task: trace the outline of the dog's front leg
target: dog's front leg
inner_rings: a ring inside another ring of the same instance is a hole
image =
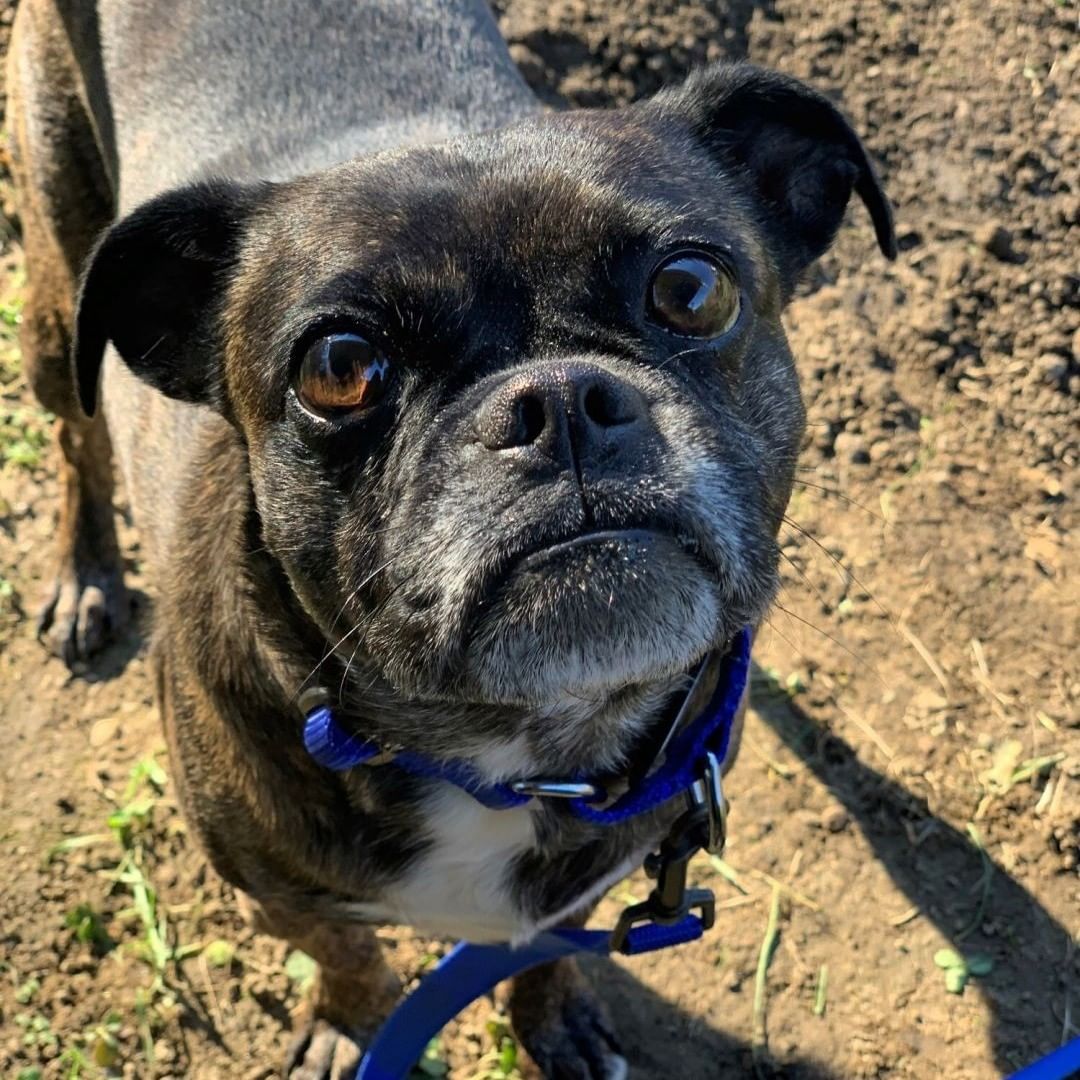
[[[315,980],[307,998],[294,1014],[294,1037],[287,1054],[282,1074],[291,1080],[344,1080],[353,1076],[360,1062],[366,1043],[395,1005],[401,993],[400,982],[384,960],[378,940],[372,928],[361,924],[333,921],[274,902],[260,903],[245,897],[244,909],[256,930],[284,939],[313,958],[319,964]]]
[[[514,978],[510,987],[508,1009],[515,1034],[534,1062],[537,1070],[532,1074],[550,1080],[625,1080],[628,1069],[606,1008],[583,975],[575,958],[565,958],[530,969]],[[581,926],[587,917],[586,913],[572,922]]]

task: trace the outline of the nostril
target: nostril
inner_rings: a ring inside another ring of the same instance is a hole
[[[474,431],[484,447],[497,452],[543,445],[550,452],[571,452],[566,440],[588,439],[590,431],[609,451],[611,438],[631,438],[638,425],[648,417],[648,405],[642,394],[631,384],[596,366],[583,364],[545,365],[523,370],[496,387],[475,413]]]
[[[612,427],[632,422],[638,416],[638,410],[628,401],[622,400],[620,395],[601,383],[593,383],[586,391],[582,400],[582,408],[587,419],[599,427]]]
[[[517,387],[511,385],[500,388],[479,410],[475,423],[477,433],[483,445],[490,450],[508,450],[529,446],[538,441],[550,424],[549,407],[542,395],[533,386]]]
[[[523,446],[530,445],[538,439],[544,430],[546,422],[544,403],[535,396],[531,395],[523,395],[516,403],[517,437],[514,445]]]

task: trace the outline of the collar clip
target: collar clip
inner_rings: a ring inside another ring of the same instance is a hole
[[[612,934],[611,949],[625,952],[632,929],[640,924],[670,926],[681,922],[694,910],[698,910],[702,929],[710,929],[715,920],[715,900],[711,889],[687,888],[687,870],[689,861],[702,849],[718,855],[722,852],[726,838],[726,804],[721,787],[721,762],[711,750],[707,755],[702,775],[687,791],[687,809],[675,823],[658,851],[649,855],[644,862],[645,873],[657,882],[647,899],[624,910]]]

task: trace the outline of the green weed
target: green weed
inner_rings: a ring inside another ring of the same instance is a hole
[[[139,932],[132,951],[152,971],[149,985],[136,991],[135,1006],[137,1027],[146,1061],[153,1067],[155,1032],[176,1005],[177,998],[172,979],[176,964],[204,949],[202,944],[181,944],[170,924],[150,875],[148,845],[155,811],[166,784],[166,773],[152,755],[139,761],[131,770],[126,788],[106,818],[107,832],[65,838],[48,851],[48,858],[79,848],[113,843],[118,851],[115,865],[105,876],[131,898],[131,906],[119,912],[118,918],[135,923]],[[111,1016],[82,1039],[82,1046],[74,1047],[66,1063],[70,1076],[79,1077],[87,1066],[86,1046],[95,1067],[105,1068],[119,1055],[119,1018]],[[65,917],[65,924],[77,939],[100,954],[117,947],[100,917],[88,903],[81,903]]]
[[[293,950],[287,957],[285,965],[285,972],[288,977],[295,985],[298,992],[303,993],[309,988],[313,981],[316,973],[316,963],[311,957],[299,950]]]
[[[518,1067],[518,1047],[509,1027],[508,1019],[499,1013],[489,1018],[485,1026],[494,1046],[484,1055],[479,1063],[480,1071],[473,1075],[472,1080],[520,1080],[521,1074]]]
[[[73,935],[78,942],[90,945],[94,954],[98,956],[104,955],[115,947],[115,943],[106,930],[101,917],[89,904],[81,903],[65,916],[65,926],[73,931]]]
[[[38,408],[25,406],[9,407],[0,402],[0,459],[4,463],[30,470],[34,469],[41,463],[44,451],[49,441],[49,425],[53,419],[52,415]]]
[[[23,298],[16,294],[9,296],[0,302],[0,325],[14,331],[22,321]]]
[[[227,968],[231,966],[235,957],[235,946],[230,942],[220,939],[216,939],[205,945],[203,949],[203,955],[209,965],[215,968]]]
[[[448,1073],[449,1067],[442,1055],[441,1040],[435,1036],[425,1049],[424,1054],[412,1071],[412,1075],[415,1080],[427,1080],[432,1077],[443,1077]]]
[[[955,994],[962,994],[969,977],[982,977],[990,974],[994,966],[992,958],[980,953],[965,957],[951,948],[944,948],[937,951],[934,956],[934,963],[944,971],[945,986],[948,992]]]
[[[22,1030],[22,1045],[29,1049],[37,1048],[50,1052],[55,1051],[58,1046],[58,1038],[52,1030],[48,1018],[41,1014],[22,1012],[15,1015],[14,1020],[16,1026]]]

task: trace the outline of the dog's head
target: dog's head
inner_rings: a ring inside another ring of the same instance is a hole
[[[242,432],[262,534],[308,614],[359,676],[369,706],[391,727],[397,700],[452,709],[462,747],[496,715],[524,725],[537,759],[555,743],[578,759],[615,752],[626,733],[609,721],[613,699],[642,700],[766,612],[777,586],[777,531],[790,491],[804,413],[780,315],[800,272],[831,243],[853,189],[870,209],[881,248],[893,254],[889,207],[858,137],[828,100],[793,80],[743,65],[698,73],[685,86],[623,110],[542,115],[494,133],[380,154],[280,185],[206,183],[163,195],[115,225],[99,244],[85,274],[75,359],[85,407],[93,409],[102,350],[110,340],[133,371],[169,396],[214,406]],[[577,718],[571,733],[558,710]]]

